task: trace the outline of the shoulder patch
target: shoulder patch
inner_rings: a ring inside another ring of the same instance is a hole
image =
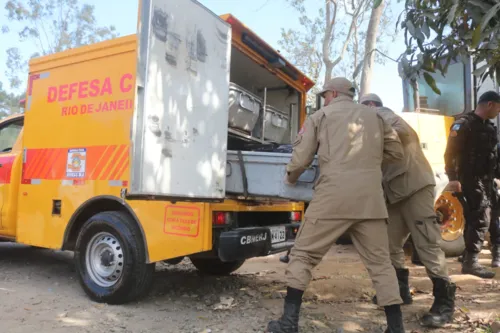
[[[453,131],[457,131],[461,128],[462,124],[460,123],[456,123],[452,126],[451,130]]]
[[[457,136],[457,132],[453,130],[450,132],[450,137],[456,137]]]

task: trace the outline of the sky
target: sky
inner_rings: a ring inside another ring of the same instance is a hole
[[[273,47],[279,49],[278,42],[281,36],[281,28],[290,29],[299,28],[296,12],[283,0],[199,0],[205,6],[218,15],[231,13]],[[84,2],[95,6],[95,13],[99,25],[114,25],[121,36],[132,34],[136,32],[138,0],[84,0]],[[397,64],[388,60],[383,66],[376,63],[373,74],[371,92],[378,94],[383,100],[385,105],[397,112],[401,111],[403,107],[403,100],[401,79],[398,75]],[[19,43],[16,35],[12,34],[0,34],[0,79],[6,88],[7,84],[4,74],[6,68],[5,63],[6,59],[5,50],[9,47],[14,46]],[[394,58],[398,57],[404,49],[404,42],[399,38],[390,45],[388,55]],[[0,11],[5,14],[4,9],[7,0],[0,0]],[[27,55],[32,54],[33,50],[23,48]],[[322,2],[317,0],[308,1],[313,5]],[[1,26],[7,20],[2,17],[0,22]],[[399,13],[398,8],[394,8],[393,13]]]

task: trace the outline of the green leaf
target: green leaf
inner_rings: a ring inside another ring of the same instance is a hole
[[[431,42],[433,46],[438,47],[440,47],[442,45],[441,41],[437,38],[436,38]]]
[[[472,72],[473,75],[477,76],[481,76],[489,67],[489,66],[490,65],[486,64],[477,69]]]
[[[448,25],[449,25],[454,21],[456,12],[458,7],[458,3],[452,6],[448,14],[447,19]]]
[[[468,3],[473,4],[473,5],[482,9],[486,12],[490,10],[491,9],[491,5],[483,1],[469,0],[468,1]]]
[[[435,67],[433,59],[428,55],[424,57],[423,64],[423,69],[429,72],[435,73]]]
[[[405,55],[404,57],[402,57],[401,61],[403,68],[406,73],[410,67],[410,65],[407,58],[406,57]]]
[[[407,22],[403,22],[411,35],[416,38],[416,36],[415,27],[411,21],[405,21]]]
[[[431,37],[430,36],[430,29],[428,24],[426,23],[428,22],[424,22],[424,24],[422,26],[422,31],[427,38]]]
[[[382,4],[383,0],[374,0],[373,9],[376,9],[377,8]]]
[[[474,49],[476,49],[478,46],[481,40],[481,32],[482,30],[481,25],[478,25],[475,29],[472,38],[472,42],[471,47]]]
[[[490,20],[497,15],[497,13],[500,9],[500,3],[498,3],[487,12],[482,21],[480,26],[482,27],[481,31],[487,27],[489,23]]]
[[[436,94],[441,95],[441,92],[437,86],[435,80],[429,73],[425,72],[423,74],[426,82]]]
[[[421,42],[425,40],[425,37],[421,30],[416,28],[414,24],[410,21],[406,21],[406,27],[412,36]]]

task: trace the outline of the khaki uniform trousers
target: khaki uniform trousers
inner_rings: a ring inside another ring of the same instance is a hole
[[[360,256],[371,278],[378,297],[378,305],[383,306],[401,304],[402,300],[400,297],[398,283],[395,271],[390,261],[386,221],[382,219],[378,220],[331,220],[306,218],[299,229],[295,243],[290,254],[290,262],[286,271],[287,286],[301,290],[306,289],[312,277],[311,270],[319,264],[323,257],[340,236],[349,231],[354,245]]]
[[[405,269],[405,257],[403,247],[410,235],[414,244],[420,259],[426,268],[428,276],[432,278],[439,278],[448,279],[448,272],[444,254],[439,245],[441,238],[440,228],[434,210],[434,193],[433,186],[428,186],[418,191],[406,199],[395,204],[388,206],[389,216],[389,226],[388,231],[390,252],[392,264],[398,269]]]

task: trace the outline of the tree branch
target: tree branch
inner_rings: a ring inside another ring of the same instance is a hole
[[[331,63],[334,67],[343,60],[344,55],[347,48],[350,40],[355,29],[357,18],[358,18],[360,13],[363,6],[359,5],[356,9],[352,18],[350,27],[342,48],[338,57],[332,62]]]
[[[325,4],[326,8],[325,12],[326,20],[326,24],[325,33],[323,41],[322,48],[323,53],[322,58],[326,66],[325,81],[331,77],[331,71],[334,66],[330,59],[330,51],[332,40],[332,35],[334,26],[336,21],[336,17],[338,8],[336,0],[327,0]],[[333,13],[331,12],[333,8]]]
[[[43,17],[40,19],[41,25],[41,27],[47,41],[48,47],[50,50],[51,52],[53,48],[52,46],[46,30],[45,27]],[[42,7],[40,0],[38,0],[36,1],[39,6]]]

